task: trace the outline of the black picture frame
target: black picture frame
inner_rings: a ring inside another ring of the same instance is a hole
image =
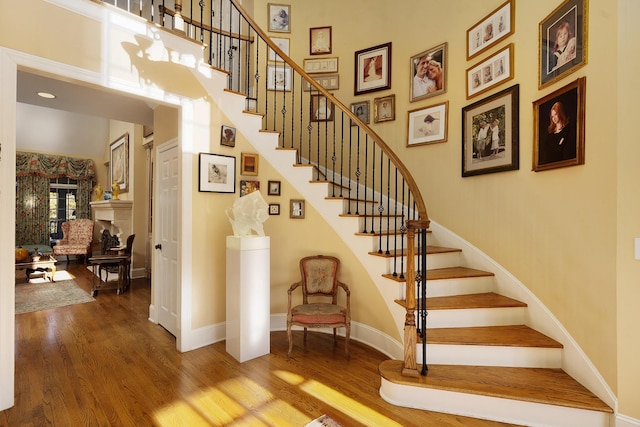
[[[205,153],[199,153],[199,184],[198,191],[203,192],[235,193],[236,158],[233,156]]]

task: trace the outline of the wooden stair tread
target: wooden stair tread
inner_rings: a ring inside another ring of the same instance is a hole
[[[353,202],[374,203],[379,203],[375,200],[361,199],[351,197],[343,196],[329,196],[324,198],[327,200],[337,200]],[[335,185],[339,185],[341,184],[337,184]]]
[[[427,329],[427,344],[472,345],[497,346],[551,348],[563,348],[562,344],[551,338],[525,325],[509,325],[505,326],[460,327],[452,328],[437,328]]]
[[[407,252],[407,248],[403,249],[390,250],[388,254],[386,251],[378,252],[375,251],[369,252],[370,255],[391,258],[395,256],[406,256]],[[433,246],[427,245],[427,253],[428,255],[432,254],[447,253],[461,252],[462,249]],[[417,249],[414,252],[419,253]]]
[[[436,269],[427,269],[427,280],[432,280],[451,279],[460,278],[483,277],[494,276],[494,273],[486,271],[480,270],[457,266],[458,267],[451,267]],[[398,276],[394,276],[391,274],[383,274],[383,277],[399,282],[406,282],[406,273],[404,273],[403,277]]]
[[[491,308],[527,307],[527,304],[511,298],[491,292],[484,293],[436,297],[427,297],[427,310],[462,309]],[[396,300],[397,303],[406,308],[406,300]],[[417,307],[420,303],[420,299],[417,299]]]
[[[426,376],[410,377],[401,375],[403,362],[396,360],[388,360],[380,363],[379,370],[382,377],[393,383],[405,385],[481,395],[516,400],[610,413],[614,413],[612,409],[596,396],[566,373],[560,369],[449,365],[430,365]]]
[[[406,230],[405,232],[401,232],[400,230],[396,230],[396,231],[389,230],[389,232],[385,231],[363,232],[359,232],[353,233],[357,236],[365,236],[369,237],[373,236],[377,237],[382,236],[386,236],[387,234],[391,236],[398,235],[398,236],[402,234],[402,235],[406,234]],[[427,234],[431,233],[431,230],[427,230]]]

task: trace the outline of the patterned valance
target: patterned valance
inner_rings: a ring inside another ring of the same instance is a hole
[[[95,165],[92,159],[79,159],[61,156],[30,153],[16,152],[16,176],[21,176],[36,175],[48,178],[53,178],[66,177],[77,180],[94,180],[95,176]]]

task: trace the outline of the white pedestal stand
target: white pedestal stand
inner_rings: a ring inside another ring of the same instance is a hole
[[[246,361],[270,353],[270,237],[256,236],[241,237],[227,236],[226,283],[226,351],[240,362]]]

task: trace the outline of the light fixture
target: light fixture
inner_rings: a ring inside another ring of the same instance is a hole
[[[37,95],[43,98],[50,99],[55,99],[56,97],[57,96],[53,94],[48,92],[44,92],[40,91],[42,92],[37,92]]]

